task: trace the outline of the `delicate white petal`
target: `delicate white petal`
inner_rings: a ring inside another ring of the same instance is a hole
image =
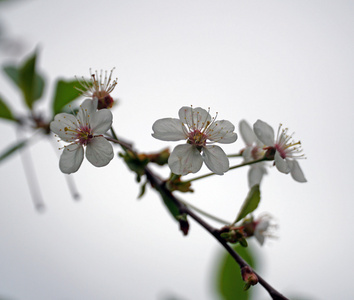
[[[207,131],[208,136],[209,140],[214,141],[216,141],[220,143],[231,143],[235,142],[237,138],[237,134],[233,131],[235,130],[235,126],[230,122],[226,120],[219,120],[221,121],[217,121],[210,125]]]
[[[84,157],[84,151],[83,146],[76,144],[71,144],[67,146],[66,146],[63,151],[60,158],[59,163],[60,170],[64,173],[68,174],[73,173],[77,171],[81,165]]]
[[[270,224],[269,220],[265,219],[266,220],[261,220],[256,226],[254,233],[254,235],[259,243],[261,244],[259,245],[263,245],[265,240],[265,236],[264,234],[267,230]]]
[[[219,175],[223,175],[229,168],[229,161],[225,153],[219,146],[214,145],[210,146],[203,147],[203,153],[202,155],[204,159],[204,161],[208,168],[213,172]]]
[[[257,231],[255,231],[254,234],[255,237],[261,246],[264,244],[265,239],[264,235]]]
[[[195,173],[199,171],[202,165],[203,160],[198,150],[193,145],[187,144],[179,145],[175,147],[170,156],[168,160],[168,163],[172,173],[179,175],[185,175],[189,173]]]
[[[246,145],[250,146],[258,140],[250,125],[245,120],[241,120],[239,124],[239,128],[240,134]]]
[[[81,108],[89,114],[91,114],[97,110],[97,104],[98,100],[95,101],[91,99],[85,99],[81,105],[80,106]]]
[[[89,125],[91,116],[96,112],[97,107],[97,103],[90,99],[86,99],[80,106],[80,108],[77,115],[77,118],[80,124],[84,126],[87,125]]]
[[[92,139],[86,148],[86,157],[89,161],[92,164],[97,167],[100,167],[105,166],[112,160],[114,156],[113,149],[112,145],[103,137],[98,136]]]
[[[160,119],[155,122],[152,127],[152,128],[154,132],[152,135],[154,138],[165,141],[173,141],[184,140],[188,137],[184,131],[184,127],[182,123],[179,119],[171,118],[163,118],[165,119]]]
[[[290,168],[288,164],[288,160],[282,158],[279,153],[280,152],[276,151],[274,161],[275,159],[275,164],[278,170],[283,173],[288,174],[290,172]]]
[[[245,162],[251,161],[253,160],[252,153],[252,147],[246,147],[242,153],[243,159],[244,157]]]
[[[293,179],[299,182],[307,182],[307,181],[300,167],[298,162],[295,160],[291,160],[293,161],[288,160],[288,163],[291,169],[291,175]]]
[[[206,126],[208,122],[211,122],[211,117],[209,113],[204,109],[199,107],[195,108],[189,107],[182,107],[179,111],[179,117],[182,123],[186,124],[189,128],[192,128],[200,130]]]
[[[111,111],[107,109],[102,109],[98,111],[93,113],[92,112],[92,116],[90,120],[90,125],[92,130],[94,134],[104,134],[111,128],[113,116]]]
[[[251,166],[248,173],[248,180],[249,186],[250,188],[255,185],[261,183],[263,176],[263,175],[267,174],[267,171],[261,162],[256,164],[252,165]]]
[[[265,233],[263,232],[267,231],[268,227],[269,227],[270,223],[268,219],[263,219],[263,217],[257,225],[255,231],[262,233]]]
[[[265,122],[261,121],[262,120],[257,120],[255,124],[253,126],[254,132],[257,137],[264,145],[269,146],[274,146],[274,131],[272,127]]]
[[[76,117],[70,114],[64,113],[60,113],[55,116],[54,120],[50,124],[50,129],[56,134],[63,140],[68,142],[72,141],[74,135],[76,137],[76,133],[69,131],[65,130],[65,128],[69,129],[74,130],[77,128],[77,121]]]

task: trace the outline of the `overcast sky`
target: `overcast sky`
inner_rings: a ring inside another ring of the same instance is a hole
[[[252,243],[262,265],[259,273],[286,296],[301,295],[306,299],[352,299],[353,233],[352,221],[354,205],[352,193],[354,163],[352,158],[354,121],[353,104],[354,3],[350,1],[160,1],[127,1],[33,0],[1,5],[0,19],[4,34],[22,43],[22,53],[0,53],[0,63],[19,62],[35,49],[39,49],[39,66],[47,78],[45,100],[36,106],[47,118],[51,117],[48,108],[53,91],[53,81],[59,77],[88,76],[89,69],[110,69],[114,66],[119,82],[112,96],[121,100],[113,110],[115,129],[119,135],[133,141],[139,151],[153,151],[177,144],[155,140],[151,136],[151,126],[155,120],[166,117],[177,117],[179,108],[186,105],[210,107],[212,113],[237,125],[243,118],[252,123],[261,118],[276,129],[281,122],[301,141],[307,159],[299,161],[309,183],[301,184],[272,168],[262,184],[262,201],[255,214],[267,212],[273,215],[280,228],[275,232],[279,239],[268,239],[263,247]],[[132,174],[117,157],[105,168],[96,168],[86,161],[73,177],[81,195],[81,201],[72,200],[64,176],[58,169],[58,145],[54,138],[36,141],[32,146],[30,152],[46,206],[45,214],[34,211],[20,156],[13,157],[0,165],[1,198],[0,209],[0,295],[16,300],[127,299],[166,299],[173,296],[183,299],[218,299],[213,290],[215,269],[224,249],[193,221],[189,236],[183,237],[175,223],[160,202],[159,196],[149,189],[142,200],[136,200],[139,190]],[[233,220],[247,192],[247,168],[230,172],[221,177],[209,178],[194,184],[195,194],[183,195],[184,199],[224,219]],[[2,72],[0,76],[0,94],[10,101],[11,108],[19,114],[24,112],[20,97]],[[16,130],[8,122],[0,121],[0,150],[16,140]],[[229,153],[235,153],[244,146],[240,137],[235,144],[223,148]],[[260,286],[256,286],[257,299],[269,299]],[[168,171],[165,167],[160,173],[167,175]]]

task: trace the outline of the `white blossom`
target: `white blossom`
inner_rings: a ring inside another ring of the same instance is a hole
[[[240,134],[246,145],[246,146],[242,153],[245,162],[248,162],[260,159],[264,157],[265,152],[263,148],[264,144],[257,138],[250,125],[243,119],[239,124]],[[250,165],[250,168],[248,172],[248,183],[250,188],[255,185],[260,183],[264,175],[267,174],[266,166],[265,162],[261,162],[254,164]]]
[[[268,215],[263,215],[253,222],[255,223],[254,235],[256,239],[259,243],[261,245],[263,245],[266,237],[270,237],[274,238],[277,237],[273,235],[272,232],[276,227],[277,229],[277,225],[271,223],[272,217]]]
[[[219,175],[223,175],[229,168],[229,161],[225,153],[220,147],[212,144],[217,142],[226,144],[235,142],[237,138],[237,134],[233,132],[235,128],[231,122],[224,120],[216,121],[216,118],[211,118],[209,112],[199,107],[195,108],[189,107],[182,107],[179,111],[179,119],[173,118],[166,118],[158,120],[152,125],[153,132],[152,136],[163,141],[170,141],[187,140],[186,144],[176,146],[169,157],[168,163],[172,172],[178,175],[185,175],[189,173],[195,173],[199,171],[204,161],[207,167],[213,172]]]
[[[80,167],[84,157],[84,146],[86,146],[86,157],[90,163],[97,167],[101,167],[107,165],[112,159],[114,155],[112,145],[102,136],[108,131],[112,124],[112,115],[111,111],[104,109],[97,111],[97,102],[87,98],[80,107],[77,116],[71,114],[63,113],[57,114],[54,119],[50,124],[50,129],[62,140],[71,144],[65,146],[60,158],[59,164],[60,170],[64,173],[68,174],[76,172]]]
[[[301,182],[305,182],[307,181],[297,161],[300,158],[304,158],[304,154],[301,154],[302,150],[300,141],[296,142],[292,141],[292,135],[287,134],[288,130],[287,128],[283,129],[281,124],[278,129],[277,137],[278,138],[274,139],[274,131],[272,127],[265,122],[259,120],[253,125],[254,132],[257,137],[263,144],[269,148],[273,148],[275,151],[274,159],[275,165],[279,171],[286,174],[290,173],[294,180]]]
[[[103,78],[103,71],[101,70],[99,76],[97,70],[93,74],[90,68],[90,80],[86,80],[83,76],[81,79],[77,79],[80,83],[82,85],[82,89],[76,88],[78,90],[82,93],[83,96],[89,97],[93,100],[97,100],[98,102],[97,109],[111,108],[114,102],[114,101],[110,94],[114,89],[117,84],[117,78],[111,82],[114,68],[110,72],[109,78],[106,70],[105,72],[104,81]]]

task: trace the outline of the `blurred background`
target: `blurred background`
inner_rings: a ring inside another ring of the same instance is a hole
[[[350,1],[273,1],[160,1],[140,1],[29,0],[0,2],[0,62],[2,66],[10,63],[17,64],[36,49],[39,54],[38,67],[47,80],[43,99],[34,106],[49,120],[55,80],[59,78],[72,79],[75,75],[89,77],[89,68],[109,70],[116,66],[114,77],[118,77],[118,85],[111,96],[120,100],[113,109],[115,129],[118,135],[133,141],[138,151],[157,151],[176,144],[156,140],[151,137],[153,121],[166,117],[177,117],[179,108],[186,105],[210,107],[212,116],[218,111],[218,119],[230,120],[237,126],[240,120],[245,119],[252,124],[260,118],[275,128],[282,122],[301,141],[307,159],[299,161],[309,183],[301,184],[271,167],[261,186],[262,200],[254,215],[269,212],[278,225],[277,239],[267,239],[262,247],[250,240],[250,246],[256,255],[258,272],[284,295],[298,299],[353,299],[351,270],[354,266],[352,256],[354,250],[352,221],[354,206],[352,188],[354,163],[351,154],[354,144],[352,134],[354,122],[353,103],[354,3]],[[79,171],[71,176],[81,196],[80,200],[73,200],[64,177],[58,167],[58,143],[52,138],[35,138],[25,157],[31,157],[46,209],[40,214],[34,208],[20,155],[15,155],[0,164],[0,297],[19,300],[64,299],[221,299],[216,290],[218,273],[225,251],[209,234],[192,221],[189,235],[184,237],[154,191],[148,189],[145,198],[137,200],[139,189],[134,176],[117,157],[106,168],[95,168],[85,160]],[[231,222],[248,192],[247,179],[248,167],[193,183],[195,193],[179,195],[197,206]],[[0,75],[0,93],[18,116],[26,112],[21,96],[2,71]],[[16,128],[9,122],[0,120],[0,151],[17,141]],[[223,148],[229,153],[237,153],[245,145],[240,137],[236,142]],[[259,284],[253,288],[253,299],[270,299]],[[168,176],[168,168],[155,169],[162,174]],[[241,160],[234,158],[230,165],[238,164]],[[209,171],[204,167],[200,174]]]

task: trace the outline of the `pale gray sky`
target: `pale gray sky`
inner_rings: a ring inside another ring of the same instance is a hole
[[[39,65],[48,79],[45,103],[37,105],[45,111],[53,90],[53,80],[59,77],[88,76],[88,69],[110,69],[115,66],[119,83],[112,95],[121,101],[114,109],[114,126],[120,135],[134,141],[140,151],[152,151],[175,145],[151,138],[151,125],[159,118],[176,117],[180,107],[187,105],[210,107],[212,113],[219,112],[218,118],[230,120],[236,125],[242,118],[252,123],[260,118],[276,128],[281,122],[295,133],[294,138],[301,140],[307,159],[299,162],[309,182],[301,185],[272,167],[262,186],[262,201],[256,213],[269,212],[275,217],[279,227],[277,240],[267,240],[263,247],[254,244],[262,261],[261,273],[269,282],[286,295],[302,295],[307,299],[353,299],[350,271],[353,267],[353,210],[352,187],[354,163],[350,153],[353,148],[353,34],[353,1],[133,1],[33,0],[14,3],[1,7],[0,18],[10,36],[23,41],[26,55],[38,47],[40,51]],[[34,211],[19,155],[0,165],[1,196],[0,210],[0,295],[19,300],[124,299],[164,299],[169,295],[189,299],[217,299],[212,288],[215,264],[223,251],[214,239],[192,221],[189,237],[183,237],[153,191],[149,190],[142,200],[136,200],[139,191],[132,174],[117,157],[105,168],[97,169],[86,161],[73,177],[83,198],[78,202],[71,200],[64,177],[58,169],[56,142],[38,141],[30,150],[47,208],[45,214],[39,215]],[[229,172],[222,177],[206,179],[194,185],[195,194],[182,196],[194,204],[223,218],[233,220],[247,191],[246,170]],[[19,96],[1,73],[0,78],[0,93],[11,102],[11,107],[19,113],[24,111]],[[1,120],[0,150],[16,139],[15,129]],[[0,63],[21,61],[22,57],[1,53]],[[225,147],[227,152],[236,152],[244,146],[240,138],[236,143]],[[259,299],[268,299],[261,286],[255,286]]]

